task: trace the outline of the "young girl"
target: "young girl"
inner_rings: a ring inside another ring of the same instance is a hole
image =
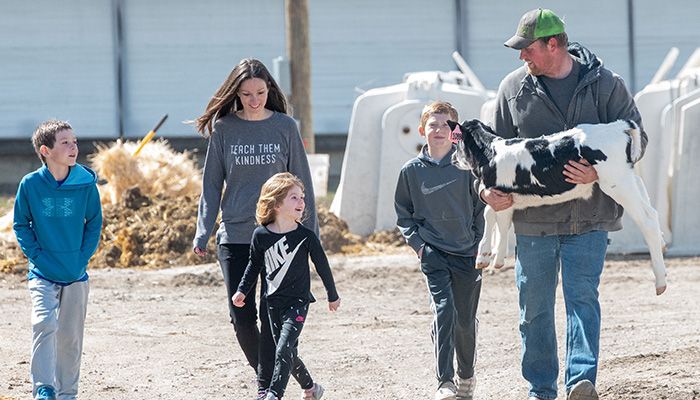
[[[303,399],[318,400],[323,394],[323,387],[313,381],[297,354],[298,339],[306,319],[309,303],[315,301],[310,289],[310,272],[308,261],[309,255],[327,291],[329,311],[336,311],[341,303],[328,262],[317,235],[300,224],[305,208],[304,185],[298,178],[289,173],[277,173],[264,184],[257,204],[256,217],[260,226],[254,231],[250,249],[250,261],[236,293],[232,298],[232,303],[237,307],[245,307],[247,296],[256,283],[258,275],[264,270],[266,291],[263,295],[267,302],[269,322],[276,345],[274,373],[265,400],[277,400],[282,398],[292,369],[304,390]]]
[[[195,122],[197,130],[209,140],[204,167],[202,194],[200,199],[196,233],[193,242],[193,251],[200,256],[205,255],[208,240],[213,232],[220,208],[222,216],[216,236],[217,252],[227,291],[227,303],[237,339],[250,365],[257,373],[260,398],[264,397],[264,389],[269,386],[274,364],[274,342],[269,328],[266,305],[260,303],[260,318],[263,323],[258,331],[256,304],[252,295],[243,308],[234,307],[229,300],[238,286],[248,261],[251,236],[255,227],[255,202],[265,181],[277,172],[291,172],[300,177],[306,185],[310,212],[305,224],[309,228],[318,231],[310,171],[301,138],[294,120],[287,115],[287,102],[281,90],[262,63],[254,59],[245,59],[239,62],[210,100],[205,111]]]

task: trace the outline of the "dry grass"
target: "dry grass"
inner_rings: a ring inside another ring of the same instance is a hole
[[[98,151],[90,156],[90,164],[104,183],[98,186],[103,206],[103,226],[100,244],[90,263],[90,267],[139,268],[155,268],[213,262],[216,254],[214,241],[210,239],[207,258],[196,257],[192,251],[192,240],[195,235],[198,201],[201,190],[201,170],[188,152],[179,153],[173,150],[164,139],[148,144],[137,157],[131,156],[138,143],[118,141],[98,147]],[[321,228],[321,240],[328,253],[364,254],[381,254],[403,245],[403,240],[398,232],[386,232],[363,238],[349,233],[347,224],[328,211],[327,206],[332,201],[332,194],[319,200],[319,221]],[[0,206],[4,205],[9,212],[0,222],[0,245],[4,250],[0,255],[0,272],[23,273],[26,269],[26,260],[18,246],[12,231],[11,199],[3,199]]]
[[[117,141],[108,146],[104,145],[98,147],[98,151],[90,156],[91,165],[101,179],[106,180],[106,184],[100,186],[101,199],[103,204],[118,204],[124,193],[130,188],[138,187],[141,194],[147,197],[152,197],[159,195],[175,198],[184,196],[197,197],[201,190],[201,174],[196,162],[189,152],[178,153],[164,140],[159,140],[149,143],[137,157],[131,155],[138,146],[136,142],[127,142]]]
[[[11,210],[14,202],[14,196],[6,195],[0,195],[0,215],[4,215]],[[0,400],[2,400],[1,397]]]

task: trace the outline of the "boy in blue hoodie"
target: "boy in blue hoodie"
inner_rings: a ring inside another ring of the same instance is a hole
[[[446,102],[435,102],[424,107],[418,129],[420,135],[426,138],[427,143],[416,158],[409,161],[401,168],[395,194],[395,207],[398,227],[420,260],[420,267],[426,278],[434,319],[432,329],[437,383],[434,400],[473,400],[475,384],[474,366],[476,359],[476,338],[478,323],[476,316],[481,287],[481,271],[475,268],[476,250],[484,230],[483,205],[474,189],[475,179],[471,172],[458,169],[451,161],[455,148],[451,140],[451,134],[447,120],[457,121],[458,115],[456,109]],[[455,357],[457,361],[457,372],[453,367]]]
[[[96,185],[97,179],[96,173],[87,167],[76,163],[78,152],[77,140],[70,125],[65,121],[49,120],[39,125],[32,137],[33,146],[43,164],[41,168],[26,175],[19,184],[14,205],[14,230],[20,246],[28,259],[28,284],[32,305],[32,344],[30,372],[34,399],[75,399],[77,395],[87,301],[89,289],[86,268],[99,243],[102,221],[101,203]]]

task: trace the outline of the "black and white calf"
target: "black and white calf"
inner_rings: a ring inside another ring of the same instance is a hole
[[[497,212],[487,206],[484,213],[486,221],[483,239],[480,243],[477,264],[480,268],[487,267],[491,262],[491,239],[494,227],[498,227],[497,244],[493,262],[496,267],[503,267],[507,244],[507,233],[511,224],[514,209],[555,204],[578,198],[590,198],[594,183],[576,185],[565,181],[562,171],[569,160],[585,159],[596,168],[599,188],[625,209],[640,228],[650,251],[657,296],[666,290],[666,272],[662,253],[665,246],[656,211],[651,205],[646,189],[640,177],[635,174],[633,164],[641,158],[641,135],[639,127],[632,121],[618,121],[607,124],[583,124],[563,132],[531,139],[516,138],[507,140],[497,136],[488,126],[477,120],[460,123],[448,121],[458,148],[453,157],[453,161],[459,168],[472,170],[486,188],[495,188],[513,195],[513,207]]]

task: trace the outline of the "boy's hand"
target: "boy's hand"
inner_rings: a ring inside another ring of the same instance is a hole
[[[201,257],[205,256],[207,252],[206,249],[202,249],[198,247],[195,246],[193,249],[193,252],[197,255]]]
[[[237,291],[232,297],[232,303],[237,307],[242,307],[245,305],[245,301],[246,295],[241,292]]]
[[[424,246],[421,246],[417,252],[417,255],[420,260],[422,258],[422,254],[423,252]]]
[[[329,311],[334,312],[340,307],[340,304],[341,300],[339,297],[338,300],[331,302],[328,303],[328,305]]]

